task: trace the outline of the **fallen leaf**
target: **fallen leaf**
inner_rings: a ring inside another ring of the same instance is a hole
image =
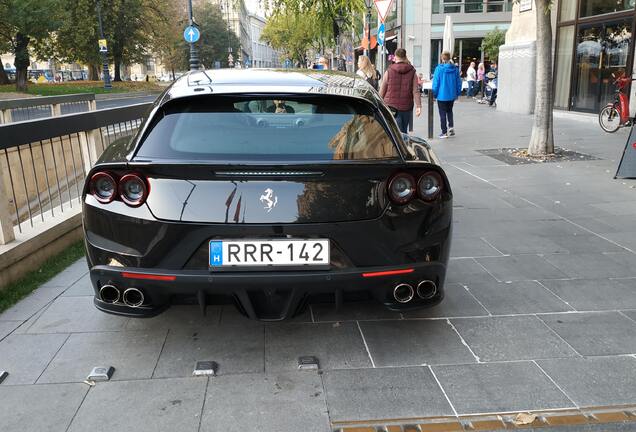
[[[82,382],[92,387],[96,385],[97,384],[93,381],[89,380],[86,380]]]
[[[531,424],[536,420],[537,416],[536,414],[524,413],[519,413],[515,418],[513,422],[514,422],[514,424],[518,426],[523,425],[527,425]]]

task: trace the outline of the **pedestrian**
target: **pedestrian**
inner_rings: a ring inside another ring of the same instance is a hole
[[[477,80],[477,72],[475,68],[475,62],[471,62],[467,70],[467,74],[468,92],[467,96],[469,97],[473,97],[475,93],[475,91]]]
[[[421,93],[423,93],[423,88],[424,80],[423,73],[418,73],[418,82],[417,80],[418,86],[418,91]]]
[[[482,98],[484,97],[484,91],[485,89],[484,85],[485,71],[485,67],[483,62],[480,62],[478,66],[477,73],[478,84],[477,95],[481,92]]]
[[[486,75],[486,83],[493,82],[493,85],[491,89],[491,93],[489,103],[491,107],[495,104],[497,98],[498,88],[498,76],[497,61],[492,61],[489,72]]]
[[[451,53],[445,50],[442,54],[442,63],[437,66],[434,73],[432,88],[433,94],[437,100],[441,123],[442,134],[438,138],[443,139],[455,135],[454,126],[453,109],[454,101],[461,95],[462,89],[462,81],[460,77],[458,69],[451,61]]]
[[[416,116],[420,117],[421,111],[421,95],[418,90],[416,70],[409,62],[407,58],[406,50],[402,48],[398,48],[395,52],[395,63],[389,66],[383,77],[380,91],[380,95],[391,109],[394,113],[399,128],[403,133],[407,133],[409,125],[413,117],[413,107],[416,106]]]
[[[368,57],[362,54],[358,59],[357,66],[358,64],[358,70],[356,74],[367,81],[376,91],[379,89],[379,84],[381,76]]]

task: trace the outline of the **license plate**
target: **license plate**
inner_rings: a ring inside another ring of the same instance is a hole
[[[320,239],[318,240],[213,240],[209,242],[209,264],[210,268],[231,267],[296,266],[325,266],[330,264],[330,244],[328,239]]]

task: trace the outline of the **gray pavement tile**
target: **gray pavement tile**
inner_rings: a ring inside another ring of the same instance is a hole
[[[451,255],[453,257],[471,257],[494,256],[500,256],[501,254],[498,250],[494,248],[482,239],[478,237],[456,237],[454,236],[452,240]]]
[[[228,377],[219,377],[210,380],[200,430],[204,432],[220,431],[233,432],[251,431],[268,432],[272,431],[285,432],[305,431],[310,432],[325,432],[330,431],[329,419],[321,380],[318,374],[310,372],[290,372],[292,373],[267,375],[261,374],[250,374]]]
[[[636,404],[636,358],[632,357],[595,357],[583,359],[552,359],[537,362],[541,367],[577,405],[581,407],[619,405]]]
[[[622,254],[611,254],[592,253],[588,254],[567,254],[545,255],[544,258],[553,265],[563,272],[566,276],[561,278],[581,278],[585,279],[604,278],[616,278],[636,276],[636,266],[629,266],[619,263],[618,260],[626,256]],[[538,276],[534,279],[557,279],[559,278]]]
[[[91,284],[90,275],[87,273],[74,283],[67,288],[63,293],[62,296],[94,296],[94,292],[93,288]]]
[[[429,369],[425,367],[409,367],[407,368],[388,368],[326,371],[323,376],[330,416],[332,422],[356,421],[382,419],[427,417],[432,416],[446,416],[453,415],[453,411]]]
[[[54,432],[65,431],[89,389],[85,384],[58,384],[56,385],[0,386],[0,426],[4,432]]]
[[[592,206],[602,210],[610,214],[618,216],[629,215],[636,215],[636,203],[633,199],[629,201],[616,202],[604,203],[592,204]]]
[[[540,282],[575,309],[581,311],[593,311],[627,309],[636,308],[636,291],[633,286],[636,286],[636,279],[626,279],[622,280],[608,279],[571,279],[567,280],[550,280]]]
[[[0,321],[10,321],[15,320],[22,321],[27,320],[30,318],[47,305],[63,292],[64,288],[56,287],[55,288],[37,289],[19,302],[2,313],[0,315]]]
[[[155,317],[147,318],[132,318],[126,323],[125,330],[147,330],[170,329],[176,329],[188,327],[205,327],[218,325],[221,313],[221,306],[208,306],[206,309],[206,316],[201,313],[199,306],[181,305],[174,305]]]
[[[326,303],[312,304],[311,307],[315,322],[347,321],[370,320],[381,320],[385,319],[396,320],[401,319],[401,314],[398,312],[390,311],[379,302],[375,301],[362,301],[358,302],[345,302],[340,309],[337,310],[334,303]]]
[[[54,301],[34,323],[29,329],[27,333],[60,333],[83,332],[113,331],[122,330],[129,318],[107,314],[98,310],[94,306],[92,297],[60,297]]]
[[[478,283],[468,284],[468,289],[493,315],[518,314],[536,313],[547,312],[563,312],[572,310],[572,308],[562,301],[536,281],[515,281],[517,282],[501,283],[494,282],[490,283],[476,282]]]
[[[628,275],[623,277],[636,277],[636,253],[629,252],[625,251],[626,252],[614,253],[609,253],[603,254],[607,257],[618,264],[620,267],[628,273]],[[624,276],[615,275],[611,277],[618,278],[622,277]]]
[[[468,365],[432,366],[434,372],[458,414],[469,414],[499,412],[510,412],[546,409],[569,408],[574,406],[569,400],[533,362],[512,362],[510,363],[487,363]]]
[[[201,409],[204,401],[207,378],[189,378],[182,379],[142,380],[99,383],[90,391],[69,428],[69,432],[83,432],[87,431],[104,432],[142,432],[146,431],[151,432],[196,432],[199,426]]]
[[[291,371],[297,369],[297,361],[300,356],[316,356],[319,360],[321,369],[367,368],[372,367],[357,325],[355,322],[335,323],[303,324],[273,324],[265,327],[265,372]]]
[[[591,313],[576,313],[541,315],[538,316],[565,340],[579,353],[585,356],[623,354],[631,354],[636,353],[636,322],[633,321],[617,312],[593,312]]]
[[[25,384],[33,384],[43,372],[51,360],[62,346],[69,335],[64,334],[46,335],[14,335],[9,336],[0,343],[0,369],[8,371],[9,375],[2,385]]]
[[[264,368],[264,332],[262,324],[253,326],[221,326],[170,330],[153,377],[191,377],[196,361],[215,361],[218,365],[218,375],[229,374],[262,372]]]
[[[376,367],[401,366],[418,366],[432,364],[455,364],[476,362],[475,358],[446,320],[405,320],[401,321],[372,321],[359,323],[370,353]]]
[[[564,253],[569,251],[564,247],[559,245],[550,239],[542,236],[523,233],[518,235],[512,235],[509,233],[486,233],[484,236],[486,240],[503,253],[508,255],[515,254],[530,254],[553,253]],[[522,241],[519,240],[522,236]]]
[[[0,321],[0,341],[9,335],[23,323],[23,321]]]
[[[483,308],[479,303],[468,291],[465,287],[460,284],[454,283],[447,283],[444,288],[445,292],[445,296],[441,303],[435,306],[401,313],[405,319],[420,318],[437,318],[479,316],[485,316],[489,315],[488,311]]]
[[[634,321],[636,322],[636,310],[625,310],[621,312],[630,318]]]
[[[37,382],[40,383],[83,382],[94,366],[113,366],[115,370],[112,380],[121,380],[150,378],[162,348],[167,331],[156,331],[154,332],[117,332],[72,334],[62,348],[53,359]]]
[[[80,258],[79,260],[72,264],[54,277],[42,285],[41,288],[56,287],[68,287],[70,286],[88,273],[88,266],[85,258]]]
[[[576,234],[578,235],[558,236],[553,236],[549,239],[572,254],[579,253],[608,252],[624,252],[624,249],[607,240],[592,234]]]
[[[573,357],[578,355],[566,343],[549,329],[541,320],[534,316],[508,316],[506,317],[497,317],[454,319],[450,320],[464,340],[482,362],[526,360],[549,358],[556,358]]]
[[[447,269],[446,279],[446,283],[466,283],[480,281],[494,281],[493,276],[489,274],[487,270],[472,258],[464,258],[460,259],[450,259]]]
[[[477,258],[477,261],[485,267],[494,277],[500,281],[511,281],[567,278],[568,276],[543,258],[536,255],[517,255],[515,256],[510,256],[490,258]],[[552,257],[557,257],[562,255],[549,255]]]
[[[621,245],[622,246],[631,249],[632,251],[636,251],[636,231],[630,231],[626,232],[623,228],[623,230],[615,230],[611,232],[607,231],[599,231],[602,236]]]

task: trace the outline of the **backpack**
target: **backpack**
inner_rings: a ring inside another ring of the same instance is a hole
[[[375,71],[375,76],[365,78],[366,80],[376,91],[379,90],[379,81],[381,77],[379,72],[376,69]]]

